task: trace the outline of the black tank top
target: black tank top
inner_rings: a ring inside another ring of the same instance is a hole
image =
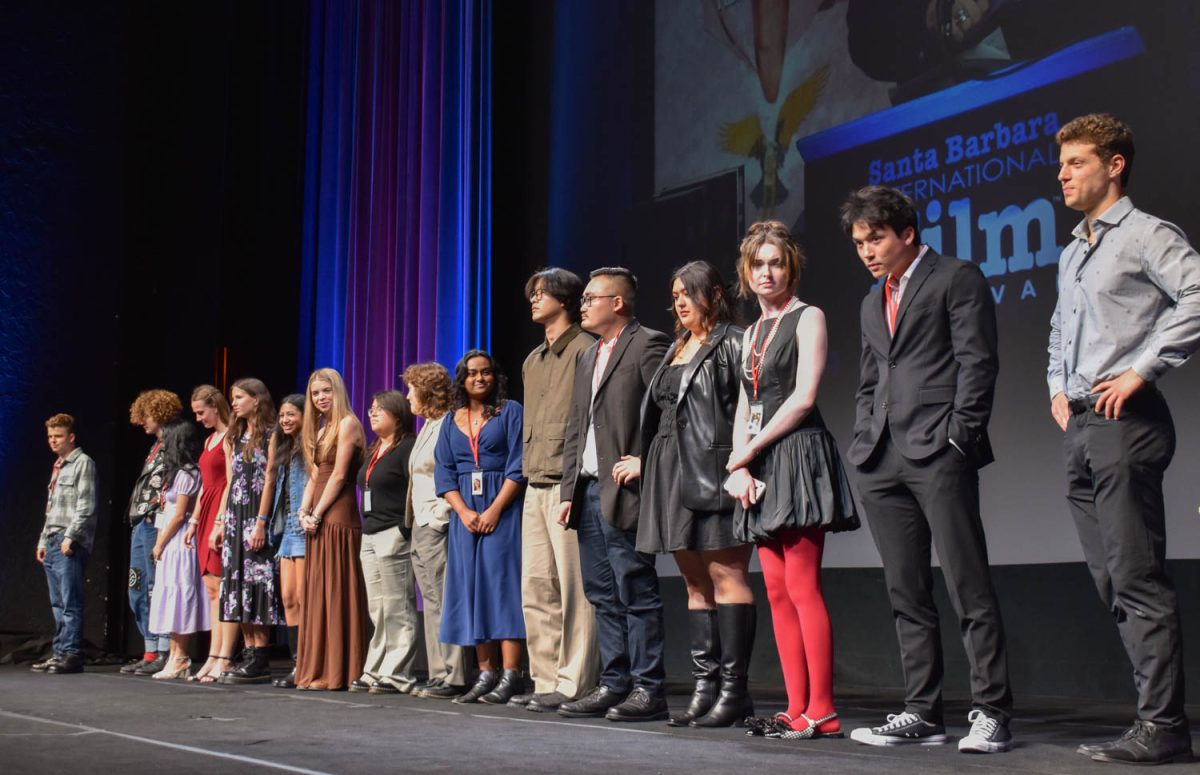
[[[810,306],[805,304],[784,314],[775,335],[770,344],[760,367],[758,387],[758,399],[763,405],[763,425],[768,423],[784,402],[795,391],[798,354],[795,337],[800,318]],[[754,386],[751,368],[751,348],[743,348],[742,381],[747,397],[752,403],[755,399]],[[757,337],[750,343],[755,351],[760,351],[776,319],[772,318],[761,319],[761,325],[757,325]],[[796,430],[825,427],[818,408],[814,408]],[[755,324],[747,328],[747,337],[755,337]]]

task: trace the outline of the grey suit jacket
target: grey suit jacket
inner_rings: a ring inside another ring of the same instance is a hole
[[[599,345],[598,340],[581,354],[573,385],[563,457],[564,472],[561,487],[561,499],[575,503],[580,495],[580,473],[589,424],[595,427],[601,506],[603,515],[609,523],[622,530],[636,530],[640,505],[638,480],[620,487],[612,480],[611,471],[622,455],[641,456],[640,412],[642,398],[671,342],[666,334],[640,325],[633,319],[619,335],[593,401],[592,382]],[[580,509],[573,508],[569,527],[576,527]]]
[[[861,307],[862,349],[860,384],[857,394],[855,433],[846,457],[857,466],[866,463],[875,451],[886,425],[898,452],[912,460],[924,459],[945,449],[951,440],[977,468],[989,464],[994,458],[987,431],[998,371],[997,332],[994,300],[984,276],[974,263],[928,251],[918,264],[906,288],[898,310],[895,335],[889,335],[883,304],[882,283],[866,296]]]

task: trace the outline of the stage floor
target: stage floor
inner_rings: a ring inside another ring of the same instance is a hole
[[[601,773],[804,772],[817,773],[1077,773],[1125,769],[1117,765],[1100,765],[1074,753],[1076,744],[1114,738],[1130,723],[1131,708],[1107,705],[1078,708],[1059,700],[1021,700],[1012,727],[1018,746],[1011,753],[977,757],[958,753],[954,743],[938,747],[872,748],[844,740],[786,742],[746,737],[741,730],[672,729],[664,723],[616,724],[600,720],[575,721],[508,708],[479,705],[465,706],[398,695],[299,692],[263,686],[211,686],[119,676],[115,668],[93,668],[83,675],[51,676],[31,673],[26,667],[0,667],[0,773],[168,772],[172,773],[286,771],[308,773],[441,772]],[[842,694],[839,709],[846,729],[875,722],[900,707],[896,699]],[[951,703],[948,714],[954,739],[965,733],[967,705]],[[760,714],[782,710],[780,701],[760,703]],[[1200,772],[1200,764],[1178,765],[1167,772]],[[686,696],[671,696],[672,708],[686,704]]]

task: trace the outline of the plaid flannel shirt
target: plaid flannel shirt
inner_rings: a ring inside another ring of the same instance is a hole
[[[80,449],[76,447],[63,461],[56,480],[53,475],[47,489],[47,507],[44,527],[39,538],[38,548],[45,548],[50,536],[59,532],[90,551],[93,544],[96,525],[96,493],[94,461]]]

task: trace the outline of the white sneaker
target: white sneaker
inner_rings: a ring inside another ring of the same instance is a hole
[[[1006,724],[999,721],[978,710],[972,710],[967,717],[972,726],[968,734],[958,742],[958,751],[966,753],[988,753],[1005,752],[1011,749],[1013,742],[1012,736]]]

